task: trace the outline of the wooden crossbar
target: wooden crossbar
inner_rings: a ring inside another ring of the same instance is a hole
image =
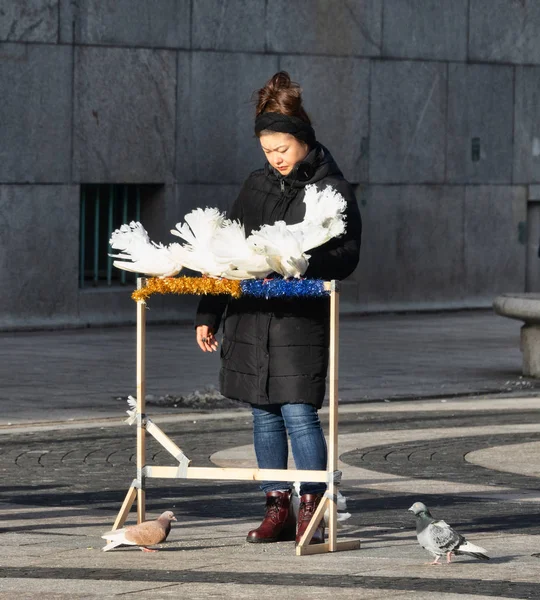
[[[319,471],[288,469],[268,469],[225,467],[192,467],[180,448],[154,423],[146,418],[145,411],[146,384],[145,379],[145,352],[146,324],[145,305],[144,301],[137,301],[137,397],[136,410],[137,432],[137,478],[131,485],[113,526],[113,530],[123,526],[134,502],[137,501],[137,519],[139,523],[145,520],[145,480],[149,478],[180,479],[232,480],[322,482],[327,483],[327,491],[314,514],[303,536],[296,548],[296,555],[305,555],[356,549],[360,547],[360,540],[337,541],[337,507],[336,498],[337,490],[334,474],[337,470],[338,454],[338,372],[339,350],[339,288],[336,280],[324,284],[325,289],[330,292],[329,405],[328,465],[326,471]],[[162,446],[180,462],[180,467],[146,465],[146,433],[151,434],[155,439]],[[322,544],[308,545],[320,522],[324,517],[326,511],[328,515],[328,541]],[[147,278],[139,278],[137,282],[138,289],[145,288]]]
[[[186,473],[185,479],[241,480],[266,481],[264,480],[281,481],[290,481],[328,482],[328,471],[322,471],[301,470],[283,469],[269,469],[222,467],[188,467]],[[150,478],[158,478],[173,479],[180,478],[177,474],[179,468],[168,466],[146,466],[143,470],[144,476]]]

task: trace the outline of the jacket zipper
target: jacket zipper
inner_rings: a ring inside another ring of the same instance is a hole
[[[281,179],[280,182],[281,193],[283,194],[285,189],[284,179]]]

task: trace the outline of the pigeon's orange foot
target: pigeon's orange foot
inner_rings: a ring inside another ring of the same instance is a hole
[[[155,549],[151,549],[143,546],[141,549],[144,552],[149,552],[153,553],[159,551]]]
[[[453,554],[452,552],[448,552],[446,556],[447,556],[447,563],[451,563],[451,559]]]

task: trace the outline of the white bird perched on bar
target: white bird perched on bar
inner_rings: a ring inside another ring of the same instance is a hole
[[[175,256],[188,268],[206,275],[220,277],[227,266],[227,261],[217,255],[212,249],[212,240],[225,228],[231,223],[222,212],[215,208],[198,208],[188,213],[184,218],[186,223],[177,223],[174,229],[170,230],[172,234],[184,240],[186,244],[177,246],[174,251]]]
[[[257,278],[263,278],[270,274],[273,270],[268,263],[266,255],[250,244],[246,238],[244,227],[239,221],[228,221],[224,227],[217,231],[215,236],[210,243],[210,250],[226,264],[223,273],[223,277],[239,280]]]
[[[234,279],[264,278],[274,271],[286,278],[292,277],[299,278],[306,272],[310,256],[307,252],[344,233],[346,200],[330,185],[320,192],[314,185],[306,186],[304,200],[306,211],[302,222],[290,226],[281,220],[272,225],[264,225],[246,238],[243,224],[230,220],[216,208],[196,209],[185,215],[185,223],[177,223],[172,233],[184,240],[184,244],[173,243],[166,247],[150,241],[146,232],[140,223],[124,225],[113,233],[110,245],[124,252],[114,258],[130,259],[130,262],[115,260],[114,265],[120,268],[155,276],[164,277],[175,275],[184,267],[200,272],[204,275]]]
[[[306,209],[305,215],[301,223],[287,226],[293,233],[299,230],[303,232],[303,241],[304,251],[308,251],[325,243],[334,237],[338,237],[345,232],[345,219],[344,212],[346,208],[346,202],[343,196],[330,185],[320,192],[315,185],[307,185],[303,199]]]
[[[307,271],[309,255],[304,253],[304,234],[302,229],[297,229],[294,233],[289,229],[284,221],[279,221],[272,225],[263,225],[260,229],[249,236],[247,242],[265,256],[268,264],[274,272],[281,274],[285,278],[293,277],[299,278]]]
[[[160,277],[169,277],[178,274],[183,266],[172,253],[170,248],[150,240],[147,232],[141,223],[133,221],[123,225],[111,234],[110,244],[113,249],[122,251],[118,255],[109,254],[114,260],[113,265],[124,270]]]
[[[260,229],[249,236],[247,242],[267,257],[268,263],[274,271],[286,278],[291,277],[299,278],[306,272],[310,256],[307,252],[326,243],[331,239],[342,235],[345,231],[345,217],[343,213],[346,207],[346,202],[342,195],[330,186],[321,191],[317,190],[316,185],[310,185],[305,188],[304,202],[306,206],[306,212],[303,220],[299,223],[287,226],[284,221],[279,221],[272,225],[263,225]]]

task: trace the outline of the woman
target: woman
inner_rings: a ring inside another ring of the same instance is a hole
[[[317,412],[322,406],[325,393],[329,338],[329,303],[327,298],[299,299],[261,299],[245,297],[235,300],[217,296],[203,296],[200,301],[196,320],[197,342],[203,351],[216,351],[218,344],[215,336],[225,312],[221,357],[220,386],[224,396],[249,403],[252,407],[255,449],[259,469],[286,469],[288,460],[287,432],[290,438],[296,469],[325,470],[327,465],[326,443]],[[303,201],[305,186],[314,183],[320,191],[330,185],[346,198],[346,233],[309,252],[310,258],[305,277],[328,280],[345,278],[352,273],[358,263],[361,233],[361,219],[353,191],[326,148],[317,142],[310,120],[302,105],[301,88],[284,72],[278,72],[257,94],[255,131],[267,160],[265,167],[252,173],[245,182],[228,216],[243,223],[247,235],[261,226],[283,220],[289,225],[302,221],[306,210]],[[290,505],[291,487],[283,482],[264,481],[260,488],[266,493],[266,513],[261,525],[248,533],[247,542],[261,543],[295,539],[298,543],[326,489],[325,483],[302,483],[300,491],[300,504],[297,530]],[[325,530],[321,524],[310,543],[323,543]]]

